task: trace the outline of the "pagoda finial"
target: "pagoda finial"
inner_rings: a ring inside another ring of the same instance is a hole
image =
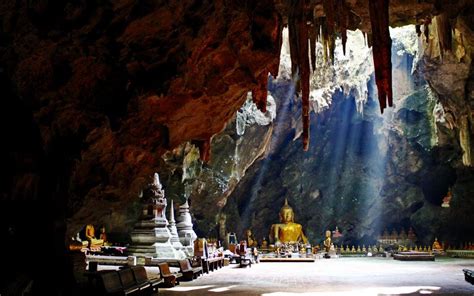
[[[175,223],[174,212],[173,199],[171,199],[170,212],[170,217],[169,221],[171,225],[172,224]]]

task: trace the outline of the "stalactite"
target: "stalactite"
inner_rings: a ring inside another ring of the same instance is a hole
[[[283,38],[282,34],[283,28],[283,22],[281,17],[278,13],[274,15],[276,25],[272,33],[275,37],[276,42],[277,46],[275,48],[275,55],[279,57],[281,52]],[[269,67],[269,71],[270,73],[273,77],[277,77],[278,76],[279,68],[279,58],[278,61]],[[267,82],[265,82],[266,86]]]
[[[391,67],[391,40],[388,25],[389,27],[389,0],[369,0],[369,8],[373,41],[373,55],[376,81],[378,92],[380,107],[382,114],[388,100],[389,107],[393,105],[392,92]]]
[[[258,78],[257,85],[252,91],[252,99],[253,101],[256,105],[259,110],[264,113],[266,112],[267,98],[268,73],[264,72]]]
[[[211,146],[211,139],[209,138],[206,140],[195,140],[191,141],[191,143],[199,148],[200,155],[200,159],[205,163],[209,163],[211,156],[211,150],[210,152]]]
[[[328,34],[326,22],[322,22],[321,25],[321,35],[323,50],[323,58],[324,62],[327,62],[328,60],[328,47],[329,49],[328,42],[328,38],[329,40]]]
[[[429,28],[430,23],[431,25],[431,20],[432,19],[429,18],[425,19],[424,24],[424,29],[425,41],[428,42],[429,42],[429,35],[430,33]]]
[[[334,0],[323,0],[323,5],[324,11],[326,15],[327,33],[327,36],[326,43],[328,46],[328,50],[329,56],[331,60],[331,63],[334,63],[335,38],[335,18],[336,8]]]
[[[332,64],[334,65],[335,56],[335,52],[336,38],[335,34],[331,34],[333,35],[329,35],[329,39],[327,43],[328,44],[329,58]]]
[[[449,19],[446,13],[443,13],[437,16],[436,17],[436,21],[438,37],[441,55],[443,55],[445,51],[450,51],[452,48],[452,31]]]
[[[298,49],[297,30],[296,25],[294,17],[290,16],[288,19],[288,37],[290,45],[291,68],[291,73],[292,77],[295,77],[298,67]]]
[[[469,116],[463,115],[460,120],[459,135],[459,140],[463,153],[462,157],[462,161],[465,166],[472,166],[473,164],[471,152],[472,151],[470,142],[471,138],[470,123],[468,117]]]
[[[324,11],[326,15],[326,21],[329,35],[332,35],[335,31],[334,27],[335,25],[335,5],[334,0],[323,0],[323,5]]]
[[[422,33],[421,30],[421,25],[417,24],[416,26],[415,24],[415,29],[418,37],[420,37],[421,33]]]
[[[338,19],[337,18],[338,30],[341,34],[341,38],[343,47],[343,52],[344,56],[346,53],[347,31],[349,20],[349,7],[347,7],[344,0],[337,0],[336,4],[336,8]]]
[[[312,71],[314,72],[316,68],[316,51],[317,31],[316,26],[314,23],[309,29],[310,50],[311,66]],[[317,28],[319,29],[319,25]]]
[[[302,102],[302,109],[303,131],[303,147],[304,151],[307,151],[309,147],[309,85],[310,73],[308,57],[308,31],[306,21],[303,16],[299,21],[299,27],[298,25],[299,33],[299,65],[301,73],[301,80]]]
[[[367,33],[367,45],[368,47],[372,47],[373,43],[373,40],[372,33]]]
[[[346,55],[346,50],[347,34],[347,29],[345,29],[341,32],[341,36],[343,48],[343,54]]]
[[[288,26],[289,42],[291,62],[292,76],[292,77],[296,77],[298,66],[299,57],[297,56],[299,55],[298,50],[298,41],[297,26],[295,14],[296,12],[294,7],[293,6],[290,10],[290,14],[288,18]],[[299,89],[299,83],[296,83],[295,89],[298,93]]]
[[[298,71],[300,76],[296,89],[298,91],[300,85],[302,94],[303,144],[303,148],[306,152],[309,147],[309,88],[310,68],[308,48],[308,37],[309,39],[308,27],[305,15],[305,0],[292,0],[290,4],[290,10],[288,18],[289,32],[290,51],[293,75]],[[318,35],[312,37],[314,38]]]

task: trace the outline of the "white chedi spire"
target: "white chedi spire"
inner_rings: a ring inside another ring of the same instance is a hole
[[[170,209],[170,216],[168,228],[170,232],[171,236],[170,241],[173,246],[176,250],[180,250],[183,249],[183,245],[181,243],[179,238],[175,220],[174,215],[174,209],[173,200],[171,200]]]
[[[134,229],[131,233],[131,237],[132,243],[128,249],[129,253],[141,257],[151,257],[161,259],[181,259],[185,258],[185,254],[181,251],[177,251],[173,246],[171,242],[171,234],[168,228],[168,222],[165,215],[167,203],[164,192],[157,173],[155,172],[152,185],[150,183],[151,195],[147,198],[142,199],[143,207],[142,215],[135,225]]]
[[[179,215],[177,219],[178,223],[177,224],[178,235],[181,242],[185,249],[186,254],[189,256],[194,256],[194,242],[197,238],[197,236],[193,229],[193,225],[191,216],[189,212],[189,205],[187,199],[185,203],[179,207]]]

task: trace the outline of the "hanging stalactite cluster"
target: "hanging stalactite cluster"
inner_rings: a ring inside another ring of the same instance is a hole
[[[391,40],[389,30],[389,0],[369,0],[369,8],[372,32],[373,52],[373,56],[375,72],[375,77],[377,86],[380,109],[382,113],[385,108],[388,100],[388,106],[392,106],[393,104],[391,62]]]
[[[279,9],[282,16],[274,21],[279,25],[272,27],[279,29],[274,33],[278,35],[278,48],[281,48],[281,33],[283,25],[288,25],[292,76],[295,83],[295,89],[298,94],[301,90],[303,131],[302,130],[303,148],[306,152],[309,147],[309,111],[310,73],[315,71],[317,55],[316,44],[321,42],[323,49],[322,59],[326,62],[334,63],[334,55],[337,37],[341,38],[344,56],[346,52],[347,30],[354,30],[362,26],[364,37],[369,47],[373,47],[373,57],[376,83],[381,114],[387,106],[393,106],[391,51],[391,40],[389,30],[389,0],[368,0],[368,15],[370,19],[370,27],[367,25],[363,26],[362,18],[351,9],[352,2],[344,0],[275,0],[276,5]],[[269,72],[275,77],[278,72],[278,65],[270,65],[266,72],[260,74],[256,79],[256,87],[252,89],[253,101],[262,112],[266,112],[267,86]],[[439,35],[439,46],[442,53],[452,48],[452,25],[446,13],[436,17],[436,29]],[[416,30],[419,37],[423,33],[428,42],[430,32],[429,28],[432,21],[431,15],[425,15],[417,21]],[[264,22],[262,19],[256,22]]]
[[[316,65],[316,41],[322,42],[323,48],[323,56],[324,60],[334,63],[334,54],[336,42],[336,37],[339,35],[342,39],[344,55],[346,52],[347,30],[354,27],[357,17],[350,10],[344,0],[323,0],[323,6],[324,14],[322,15],[309,5],[309,1],[303,0],[289,0],[287,4],[289,37],[290,50],[292,65],[292,75],[296,81],[296,91],[301,90],[302,103],[303,137],[303,148],[306,152],[309,147],[309,90],[310,70],[315,71]],[[310,49],[308,53],[308,40]]]
[[[306,152],[309,147],[309,88],[310,72],[316,70],[316,44],[319,40],[323,47],[323,61],[334,63],[334,55],[337,36],[341,38],[343,47],[343,53],[346,54],[347,29],[356,30],[361,20],[350,8],[344,0],[322,0],[322,11],[308,0],[288,0],[283,4],[289,32],[289,42],[290,48],[292,76],[295,81],[297,92],[301,91],[302,104],[303,138],[303,148]],[[382,113],[388,99],[388,105],[392,106],[391,73],[391,41],[388,29],[388,0],[371,0],[369,4],[372,27],[372,34],[364,34],[367,38],[368,45],[372,46],[373,39],[375,73],[379,94],[379,99]],[[259,76],[257,86],[252,91],[254,102],[262,112],[266,112],[267,72]],[[272,74],[278,72],[278,69],[268,69]]]
[[[264,13],[256,13],[252,20],[252,30],[257,31],[261,28],[271,28],[269,34],[275,42],[277,44],[272,45],[272,49],[278,57],[280,54],[282,41],[282,37],[281,33],[282,29],[282,20],[280,15],[276,13],[272,14],[270,20],[261,16],[266,14]],[[266,69],[257,76],[256,87],[252,89],[252,99],[260,111],[266,113],[267,98],[267,94],[268,72],[275,77],[278,75],[279,63],[277,62],[268,65]],[[260,4],[257,8],[257,10],[264,10],[267,8],[264,4]]]
[[[292,4],[288,18],[288,23],[290,46],[290,51],[292,63],[292,72],[293,78],[300,74],[300,79],[297,84],[297,89],[301,88],[302,96],[303,137],[303,148],[306,152],[309,146],[309,84],[310,72],[308,46],[308,36],[309,38],[305,4],[305,0],[297,0],[290,3]]]

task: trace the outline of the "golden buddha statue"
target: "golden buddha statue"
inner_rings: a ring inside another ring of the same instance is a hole
[[[435,238],[435,240],[432,246],[432,250],[435,251],[435,250],[438,251],[442,251],[443,249],[443,248],[440,243],[439,243],[437,238]]]
[[[268,247],[268,243],[265,237],[264,237],[262,241],[262,243],[261,248],[263,249],[267,249]]]
[[[326,252],[329,252],[332,242],[331,237],[331,231],[329,230],[327,230],[325,234],[326,237],[324,241],[324,247]]]
[[[95,236],[95,230],[93,225],[91,224],[87,224],[85,230],[85,236],[87,240],[89,243],[89,247],[96,247],[101,246],[104,244],[104,240],[100,239],[97,239]]]
[[[303,243],[307,244],[307,239],[303,232],[302,225],[294,222],[294,213],[292,208],[288,204],[287,198],[285,200],[285,204],[281,209],[279,215],[281,223],[272,225],[270,233],[270,237],[276,244],[287,243],[297,243],[302,241]]]
[[[247,229],[246,232],[246,238],[247,246],[250,247],[255,247],[257,246],[257,242],[254,237],[252,233],[251,229]]]

